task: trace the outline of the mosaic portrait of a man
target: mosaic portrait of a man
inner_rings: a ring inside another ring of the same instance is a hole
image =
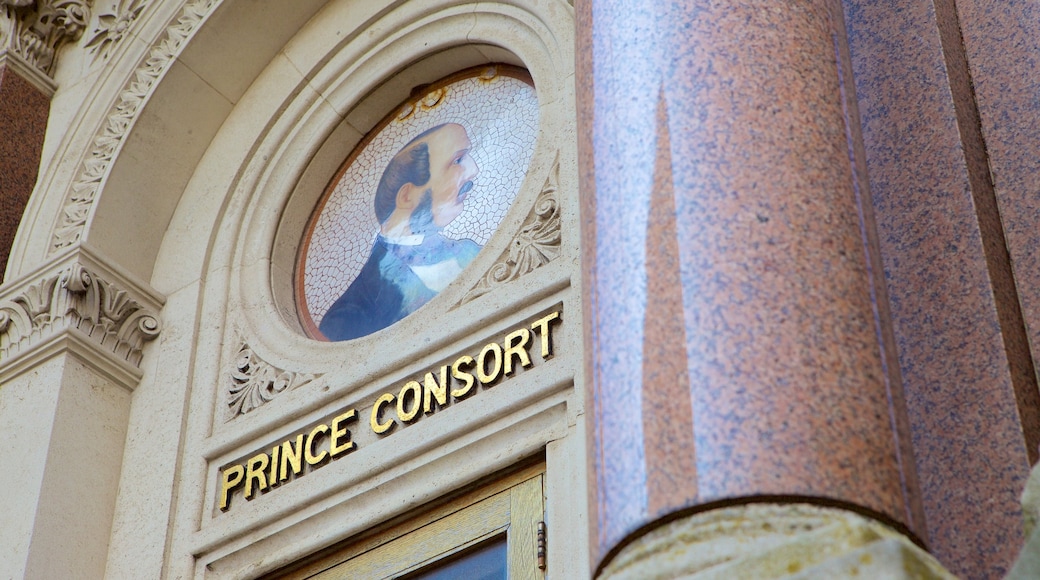
[[[537,104],[530,81],[522,75],[500,75],[498,69],[485,67],[430,86],[425,96],[405,105],[395,116],[379,125],[349,158],[319,206],[305,239],[297,283],[302,320],[312,336],[336,342],[366,336],[396,323],[420,309],[451,284],[474,259],[503,218],[522,181],[537,132]]]

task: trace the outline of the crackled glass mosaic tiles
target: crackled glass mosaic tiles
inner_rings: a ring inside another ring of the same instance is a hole
[[[518,192],[531,157],[538,128],[538,102],[527,72],[502,65],[468,70],[433,84],[382,121],[350,155],[320,201],[303,242],[296,284],[302,323],[312,337],[343,341],[367,335],[404,318],[427,303],[456,278],[492,236]]]

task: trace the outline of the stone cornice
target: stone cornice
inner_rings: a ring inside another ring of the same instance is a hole
[[[80,247],[73,251],[59,256],[31,274],[0,288],[0,368],[5,367],[49,343],[57,336],[74,334],[93,349],[98,356],[108,358],[136,370],[140,364],[144,343],[157,337],[160,330],[158,314],[164,300],[156,293]]]
[[[92,0],[0,0],[0,49],[16,55],[27,64],[50,79],[55,68],[57,51],[66,43],[78,40],[82,35],[89,19]]]

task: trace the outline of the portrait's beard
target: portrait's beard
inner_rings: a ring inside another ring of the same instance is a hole
[[[422,234],[424,235],[437,232],[440,228],[437,227],[433,220],[432,205],[432,190],[427,189],[424,193],[420,201],[410,216],[409,226],[413,234]]]
[[[443,228],[437,226],[434,222],[434,218],[432,210],[432,189],[427,189],[409,218],[409,226],[413,234],[420,234],[424,235],[438,232]],[[457,197],[458,203],[462,203],[473,187],[473,181],[468,181],[460,187]]]

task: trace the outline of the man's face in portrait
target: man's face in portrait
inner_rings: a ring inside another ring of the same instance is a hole
[[[470,153],[471,143],[465,128],[458,124],[450,123],[435,127],[419,135],[395,156],[384,171],[375,196],[375,211],[384,235],[395,236],[432,233],[444,228],[462,213],[465,199],[473,186],[473,180],[478,173],[478,168]]]
[[[446,124],[436,131],[427,136],[426,142],[429,149],[430,179],[426,185],[429,200],[433,223],[438,229],[446,226],[462,213],[465,198],[473,186],[473,181],[479,170],[470,153],[471,143],[466,131],[460,124]]]

